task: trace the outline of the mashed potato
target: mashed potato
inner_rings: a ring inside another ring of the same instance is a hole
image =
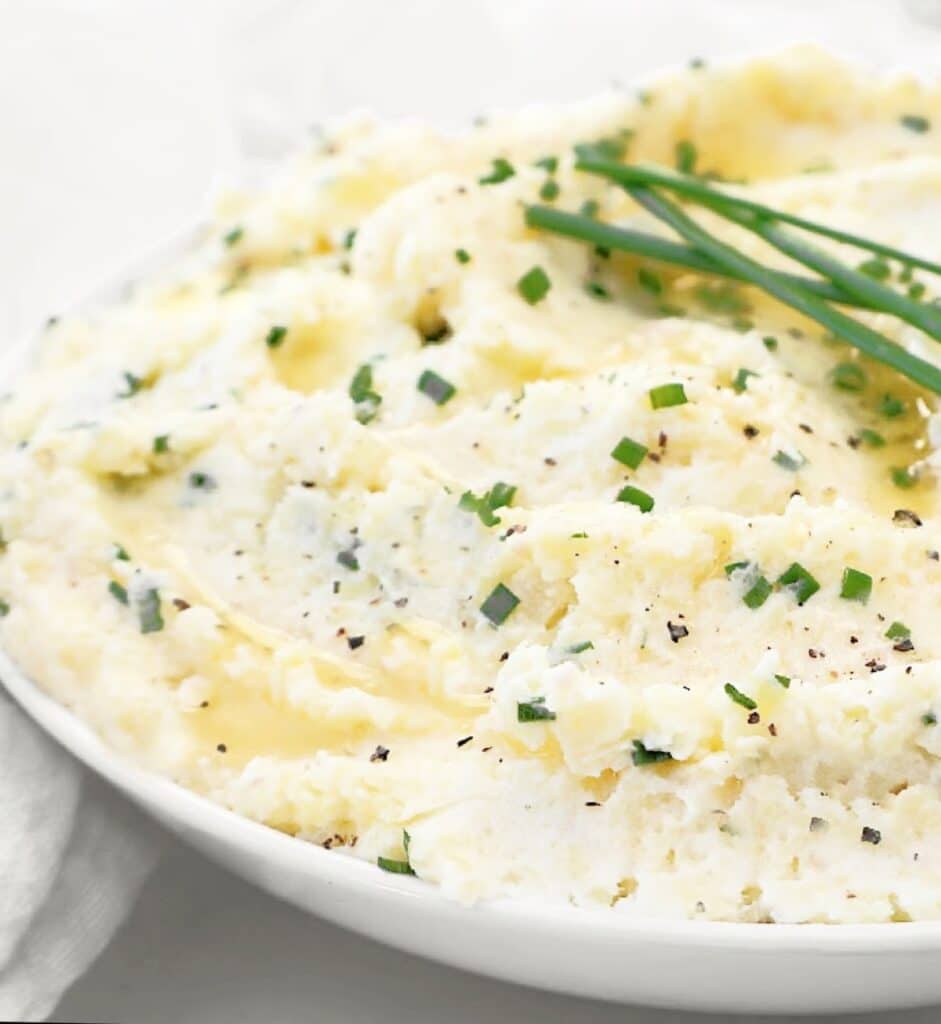
[[[617,914],[776,922],[902,920],[941,917],[941,569],[931,399],[755,292],[526,229],[522,205],[540,200],[656,231],[621,190],[572,168],[572,145],[605,137],[635,160],[693,163],[771,204],[941,258],[941,94],[909,81],[877,82],[805,50],[732,69],[692,68],[652,87],[569,108],[504,114],[456,137],[419,126],[346,121],[259,193],[228,196],[196,249],[113,308],[49,323],[33,368],[0,407],[0,641],[22,668],[129,757],[247,816],[307,840],[425,879],[461,901],[511,896],[612,907]],[[913,351],[941,363],[941,349],[916,331],[870,317]],[[725,231],[734,244],[767,255],[756,241]]]

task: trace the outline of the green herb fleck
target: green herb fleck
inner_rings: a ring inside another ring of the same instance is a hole
[[[929,119],[921,115],[906,114],[899,118],[901,125],[911,131],[921,134],[928,132],[931,127],[931,123]]]
[[[779,683],[783,688],[787,689],[790,687],[791,679],[790,677],[782,674],[775,673],[774,676],[775,681]]]
[[[551,289],[551,281],[543,268],[537,265],[533,267],[522,276],[517,283],[517,289],[519,293],[529,304],[534,305],[542,300]]]
[[[843,599],[856,601],[864,604],[868,602],[872,588],[872,577],[868,574],[850,567],[846,567],[843,572],[840,595]]]
[[[756,372],[746,368],[739,368],[735,376],[732,381],[732,388],[737,393],[743,393],[747,388],[747,382],[749,377],[756,377],[761,376]]]
[[[515,169],[511,163],[502,157],[498,157],[492,160],[492,167],[490,172],[478,179],[479,184],[484,185],[490,185],[502,183],[515,175]]]
[[[592,641],[585,641],[571,645],[565,649],[568,654],[579,654],[595,648]]]
[[[373,389],[373,375],[372,366],[367,363],[361,365],[355,373],[349,386],[348,393],[355,406],[355,418],[364,425],[372,421],[375,417],[382,400],[381,396]]]
[[[273,349],[279,347],[284,340],[287,334],[288,328],[282,325],[276,325],[271,327],[266,336],[265,343],[269,349]]]
[[[893,640],[910,638],[911,632],[909,628],[903,623],[899,621],[893,621],[885,633],[885,637]]]
[[[724,690],[733,702],[750,711],[755,710],[758,706],[756,701],[739,690],[731,683],[724,684]]]
[[[617,494],[616,501],[633,505],[639,509],[642,513],[648,513],[654,508],[655,502],[654,498],[643,490],[630,485],[625,485]]]
[[[166,454],[169,450],[169,435],[159,435],[154,437],[152,446],[154,454]]]
[[[342,244],[345,250],[352,250],[357,236],[357,228],[351,228],[345,233]]]
[[[143,389],[145,383],[143,378],[138,377],[132,373],[125,371],[123,375],[125,382],[125,390],[118,393],[117,397],[123,399],[129,398],[135,395]]]
[[[842,362],[833,367],[829,374],[830,381],[835,388],[849,392],[861,392],[867,386],[867,376],[863,368],[856,363],[848,362]]]
[[[535,697],[527,701],[517,702],[517,720],[522,723],[552,720],[556,719],[556,713],[545,706],[545,697]]]
[[[873,448],[880,448],[886,446],[886,441],[884,437],[876,431],[869,428],[862,428],[858,434],[860,441]]]
[[[926,285],[922,282],[912,282],[907,289],[907,294],[909,298],[915,301],[921,300],[924,296],[926,292]]]
[[[431,370],[425,370],[420,376],[417,383],[417,389],[440,406],[448,402],[456,392],[455,386]]]
[[[519,598],[507,587],[503,583],[499,583],[489,595],[480,607],[481,613],[495,626],[502,625],[520,603]]]
[[[793,454],[789,453],[779,449],[772,457],[772,461],[783,469],[793,472],[797,471],[805,465],[807,460],[800,451]]]
[[[114,544],[115,549],[113,558],[121,561],[130,561],[131,559],[129,554],[123,546],[119,544]]]
[[[137,609],[141,632],[145,634],[161,631],[164,627],[164,622],[161,610],[161,601],[159,591],[155,588],[149,588],[142,593],[137,602]]]
[[[663,285],[662,280],[656,272],[646,267],[642,266],[637,269],[637,279],[639,286],[651,294],[659,296],[663,291]]]
[[[534,161],[534,166],[542,168],[549,174],[554,174],[558,168],[558,157],[554,155],[549,155]]]
[[[797,562],[793,562],[777,580],[778,585],[792,590],[799,606],[803,605],[820,589],[820,585],[810,572]]]
[[[772,585],[763,575],[759,575],[752,585],[745,593],[742,598],[744,604],[751,609],[754,610],[760,607],[766,602],[772,591]]]
[[[454,254],[457,261],[461,264],[468,264],[471,260],[471,255],[463,248],[456,249]]]
[[[201,471],[191,472],[188,479],[189,486],[194,489],[206,491],[207,492],[216,489],[217,484],[214,478],[210,475]]]
[[[773,336],[766,336],[761,339],[763,344],[768,351],[776,351],[779,343],[777,338]]]
[[[698,152],[696,146],[689,140],[684,139],[677,142],[675,146],[675,163],[677,170],[685,174],[695,174],[695,168],[698,157]]]
[[[632,741],[633,749],[631,756],[632,762],[635,766],[643,766],[671,761],[673,760],[672,754],[668,751],[647,748],[642,741],[638,740]]]
[[[590,280],[585,283],[585,291],[594,298],[604,301],[609,301],[611,297],[610,293],[606,286],[596,281]]]
[[[9,615],[11,608],[10,604],[4,599],[0,597],[0,618],[3,618]]]
[[[880,401],[879,411],[883,417],[890,418],[896,418],[904,414],[906,410],[906,403],[902,400],[890,394],[885,394]]]
[[[550,178],[545,181],[540,188],[539,193],[540,198],[546,202],[550,202],[556,199],[560,192],[560,187],[554,179]]]
[[[515,485],[497,482],[489,490],[479,497],[469,490],[463,493],[458,504],[460,509],[477,514],[485,526],[490,527],[498,524],[502,521],[493,513],[497,508],[506,507],[511,505],[517,489]]]
[[[128,593],[125,587],[115,581],[110,581],[107,588],[108,592],[121,604],[127,606],[129,603]]]
[[[885,260],[879,257],[872,257],[859,264],[857,269],[862,273],[878,281],[886,281],[891,275],[891,267]]]
[[[227,247],[231,247],[237,244],[242,238],[244,234],[244,229],[240,226],[235,226],[223,236],[223,242]]]
[[[668,383],[649,389],[649,398],[651,407],[655,410],[686,404],[688,400],[683,383]]]
[[[911,489],[918,483],[918,477],[916,473],[912,471],[910,467],[892,467],[890,470],[890,475],[893,482],[896,486],[902,489]]]
[[[600,205],[598,201],[594,199],[587,199],[582,204],[580,208],[580,212],[584,217],[595,218],[600,210]]]
[[[632,469],[637,469],[648,452],[648,448],[642,444],[624,435],[610,454],[613,458],[620,463]]]
[[[921,717],[921,721],[924,726],[933,726],[937,724],[938,719],[935,713],[930,711],[925,713]]]

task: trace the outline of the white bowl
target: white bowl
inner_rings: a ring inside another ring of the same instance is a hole
[[[628,919],[613,912],[505,900],[469,907],[445,899],[434,887],[417,879],[389,875],[368,863],[309,844],[241,817],[157,775],[144,772],[106,747],[92,730],[28,679],[8,656],[0,650],[0,679],[26,712],[69,751],[184,840],[249,881],[303,909],[389,945],[442,962],[522,984],[600,999],[703,1011],[787,1013],[834,1012],[912,1007],[941,1001],[941,922],[858,925],[772,925]],[[88,304],[120,295],[124,283],[165,263],[189,245],[195,231],[167,245],[116,283],[98,290]],[[34,344],[18,349],[4,379],[28,358]]]

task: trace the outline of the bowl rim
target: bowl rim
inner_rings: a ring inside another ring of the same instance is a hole
[[[480,922],[482,916],[516,930],[536,928],[569,940],[575,931],[585,940],[626,944],[632,942],[692,949],[730,949],[770,955],[791,950],[836,956],[941,951],[941,919],[910,922],[771,924],[630,916],[614,910],[507,897],[468,904],[451,899],[428,881],[386,873],[370,862],[296,838],[241,815],[156,772],[142,768],[110,746],[89,725],[30,679],[0,646],[0,684],[31,719],[77,759],[152,815],[154,807],[171,820],[194,830],[220,835],[274,867],[315,875],[320,882],[361,896],[378,895],[454,924]],[[66,312],[90,312],[105,303],[118,299],[129,283],[185,254],[207,227],[201,220],[172,234],[66,307]],[[0,378],[13,383],[34,355],[43,333],[41,327],[11,346],[0,360]]]

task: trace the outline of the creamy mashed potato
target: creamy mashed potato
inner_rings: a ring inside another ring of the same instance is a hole
[[[508,896],[612,907],[618,914],[778,922],[903,920],[941,917],[941,578],[933,419],[936,402],[755,292],[527,229],[522,205],[540,201],[657,231],[620,189],[572,168],[574,143],[613,138],[632,161],[691,162],[771,204],[941,259],[941,92],[907,81],[877,82],[810,50],[734,68],[694,68],[652,86],[573,107],[502,115],[456,137],[419,126],[346,121],[257,194],[229,195],[195,250],[115,307],[50,323],[32,369],[0,407],[0,642],[21,667],[125,754],[244,815],[335,851],[417,874],[462,901]],[[872,324],[939,364],[941,348],[917,332],[873,315]],[[756,241],[713,224],[737,245],[771,259]]]

